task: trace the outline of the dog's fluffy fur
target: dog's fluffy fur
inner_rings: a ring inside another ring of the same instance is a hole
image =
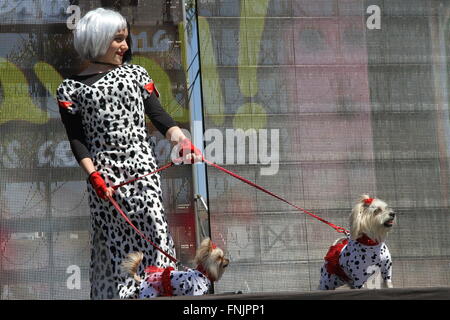
[[[225,258],[223,250],[217,247],[215,249],[212,242],[209,238],[205,238],[202,242],[195,255],[194,262],[197,266],[201,266],[206,272],[209,279],[214,282],[220,280],[225,270],[229,263],[229,259]]]
[[[208,293],[211,283],[219,280],[222,276],[229,263],[229,259],[225,258],[223,250],[214,246],[210,239],[206,237],[202,242],[195,255],[194,262],[198,267],[195,269],[189,269],[185,271],[171,271],[170,276],[171,286],[173,290],[173,295],[203,295]],[[140,285],[140,289],[139,298],[150,298],[160,296],[164,290],[161,283],[161,272],[145,274],[145,278],[141,278],[137,273],[138,268],[143,259],[143,254],[139,252],[135,252],[128,255],[127,259],[122,264],[122,268],[132,276]]]
[[[324,290],[331,290],[346,284],[352,288],[362,288],[369,278],[379,270],[384,281],[383,283],[384,287],[393,287],[391,277],[392,272],[391,269],[392,264],[389,250],[384,242],[388,233],[392,228],[395,218],[395,214],[384,201],[376,198],[371,199],[368,195],[362,195],[352,210],[350,217],[350,239],[338,239],[329,250],[326,260],[321,269],[321,276],[319,289]],[[336,272],[336,268],[346,275],[340,276]],[[330,258],[334,253],[334,259]]]
[[[354,207],[350,216],[350,232],[352,240],[356,240],[365,234],[371,239],[380,243],[385,241],[388,232],[390,231],[395,219],[395,214],[384,201],[376,198],[375,197],[369,206],[364,201],[370,198],[368,195],[362,195]]]

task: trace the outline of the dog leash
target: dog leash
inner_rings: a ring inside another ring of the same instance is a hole
[[[189,269],[184,266],[174,257],[162,249],[147,237],[135,226],[127,215],[123,211],[115,200],[112,196],[107,196],[107,198],[115,208],[122,216],[129,225],[145,240],[152,245],[155,249],[159,251],[171,261],[178,267],[181,266],[186,269]],[[154,171],[151,172],[137,178],[131,179],[123,183],[116,185],[112,186],[113,189],[116,190],[122,186],[144,178],[145,177],[159,172],[169,168],[174,165],[178,164],[182,162],[182,157],[170,162]]]
[[[116,190],[120,187],[143,178],[149,175],[151,175],[164,170],[174,165],[176,161],[180,161],[181,158],[175,160],[170,162],[156,170],[152,172],[146,174],[140,177],[133,179],[127,181],[118,185],[112,186],[113,189]]]
[[[344,233],[345,235],[349,235],[349,231],[342,227],[336,225],[303,208],[300,207],[266,189],[247,179],[242,177],[237,174],[218,165],[202,157],[202,161],[211,166],[257,189],[266,193],[308,215],[326,224],[331,227],[339,233]],[[177,259],[166,252],[159,247],[144,235],[131,221],[127,215],[123,212],[118,204],[111,196],[107,196],[108,199],[116,209],[123,217],[130,226],[140,235],[156,249],[166,256],[169,260],[173,262],[180,267],[180,263]],[[113,186],[111,187],[115,190],[122,186],[141,179],[145,177],[167,169],[175,165],[182,163],[182,158],[177,158],[156,170],[139,177],[126,181],[118,185]]]
[[[108,199],[116,209],[123,217],[130,226],[145,240],[150,243],[153,247],[159,251],[171,261],[174,262],[177,267],[181,265],[179,261],[174,257],[163,250],[143,234],[132,222],[129,218],[122,210],[118,204],[112,197],[113,196],[107,196]]]
[[[322,218],[317,215],[298,206],[281,197],[262,187],[251,181],[240,176],[233,172],[222,167],[203,158],[203,161],[209,165],[214,167],[237,179],[274,197],[281,201],[282,201],[302,212],[309,215],[314,218],[328,225],[340,233],[348,234],[349,231],[342,227],[336,225]]]

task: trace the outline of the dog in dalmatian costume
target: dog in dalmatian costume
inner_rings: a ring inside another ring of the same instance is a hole
[[[347,284],[350,288],[357,289],[363,288],[371,276],[376,276],[376,272],[380,272],[383,280],[382,286],[386,288],[392,288],[392,262],[390,253],[388,248],[384,241],[388,233],[392,228],[395,218],[395,214],[391,208],[382,200],[375,198],[371,198],[367,195],[362,195],[358,202],[354,207],[350,216],[350,237],[338,239],[330,248],[324,260],[325,261],[321,268],[321,275],[319,287],[320,290],[333,290]]]

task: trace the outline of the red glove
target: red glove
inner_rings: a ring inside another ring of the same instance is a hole
[[[203,158],[201,151],[194,145],[192,143],[188,138],[186,138],[179,143],[181,148],[179,152],[179,156],[184,158],[185,157],[189,154],[192,153],[196,155],[196,156],[200,156]],[[191,159],[191,163],[193,163],[195,159]]]
[[[89,180],[93,187],[97,195],[102,199],[107,199],[106,193],[107,189],[107,187],[106,183],[99,172],[95,171],[89,175]]]

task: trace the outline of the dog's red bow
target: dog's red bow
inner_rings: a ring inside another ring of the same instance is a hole
[[[373,201],[375,199],[371,198],[367,198],[369,199],[365,199],[364,202],[366,205],[370,205]]]

